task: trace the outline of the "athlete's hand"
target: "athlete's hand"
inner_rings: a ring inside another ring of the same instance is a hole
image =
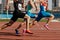
[[[37,7],[35,11],[38,11]]]
[[[5,10],[8,10],[9,8],[9,6],[5,6]]]

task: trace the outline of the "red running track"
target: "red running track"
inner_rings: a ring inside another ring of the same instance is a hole
[[[19,27],[17,26],[21,23],[19,22],[14,23],[11,27],[9,27],[3,30],[0,30],[0,40],[60,40],[60,23],[58,22],[54,22],[50,23],[49,28],[51,29],[49,30],[45,30],[47,29],[42,26],[46,23],[42,22],[40,22],[35,25],[31,28],[29,29],[35,34],[26,34],[22,35],[22,31],[25,27],[25,25],[23,25],[19,30],[19,34],[20,32],[19,36],[16,36],[15,34],[15,30],[13,30],[17,27]],[[0,27],[4,24],[7,22],[0,22]]]

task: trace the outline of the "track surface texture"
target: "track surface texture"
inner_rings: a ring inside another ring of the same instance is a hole
[[[43,25],[46,23],[44,22],[40,22],[30,28],[30,30],[35,34],[29,34],[25,33],[23,36],[22,31],[26,26],[27,25],[23,25],[19,30],[19,34],[20,33],[17,37],[15,33],[15,28],[18,27],[21,22],[15,22],[12,26],[8,26],[10,27],[3,29],[5,30],[0,30],[0,40],[60,40],[60,22],[51,22],[49,25],[50,30],[47,30]],[[0,27],[4,24],[7,22],[0,22]]]

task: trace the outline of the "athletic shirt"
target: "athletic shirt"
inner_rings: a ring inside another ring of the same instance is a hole
[[[27,7],[27,11],[30,11],[30,13],[32,8],[31,4],[28,3]],[[36,0],[33,0],[33,4],[35,1]]]
[[[15,2],[14,1],[14,6],[15,10],[21,10],[22,6],[22,2],[20,0]]]
[[[42,5],[40,5],[40,11],[46,11],[46,7]]]

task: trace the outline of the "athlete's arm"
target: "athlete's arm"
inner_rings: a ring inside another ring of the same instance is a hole
[[[8,10],[9,8],[9,0],[6,0],[6,4],[5,9]]]
[[[48,5],[45,1],[44,4],[45,7],[46,5],[46,10],[48,10]]]
[[[6,5],[8,5],[9,1],[10,0],[6,0]]]
[[[32,0],[30,0],[30,3],[33,8],[35,8],[35,6]]]
[[[36,0],[34,4],[36,9],[37,11],[38,9],[38,7],[37,7],[40,2],[40,0]]]
[[[48,10],[48,3],[46,3],[46,10]]]
[[[24,4],[24,0],[22,0],[22,8],[25,8]]]
[[[37,8],[37,4],[35,2],[34,4],[37,11],[38,9]]]

